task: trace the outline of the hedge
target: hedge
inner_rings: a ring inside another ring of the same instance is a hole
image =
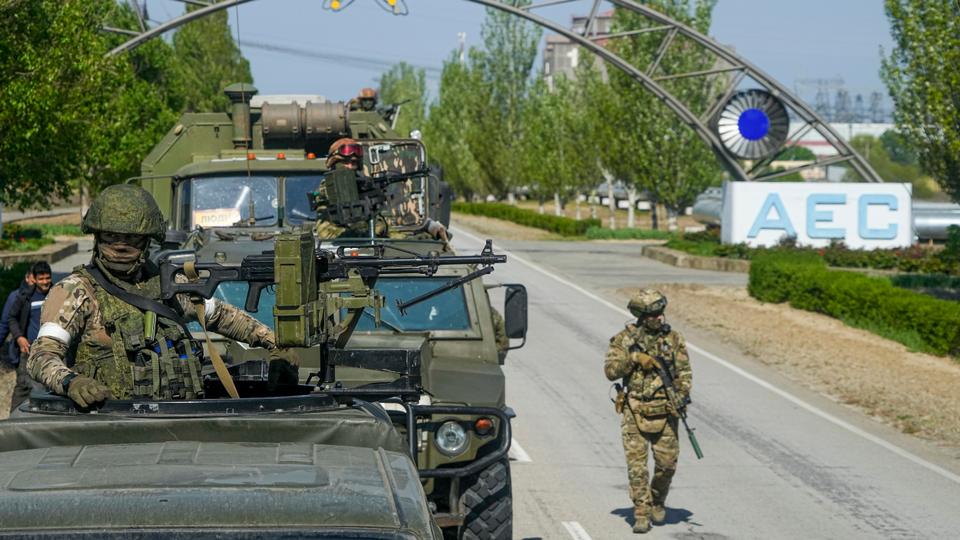
[[[33,262],[22,262],[13,264],[7,267],[0,266],[0,302],[5,301],[10,292],[17,289],[22,281],[24,275],[32,266]]]
[[[543,214],[502,203],[470,203],[455,201],[453,205],[452,211],[489,217],[513,222],[522,225],[540,229],[566,236],[583,236],[590,227],[600,227],[600,221],[595,219],[575,220],[570,218]]]
[[[619,239],[668,240],[676,237],[676,234],[672,232],[649,229],[630,228],[612,229],[597,226],[586,229],[586,237],[589,239]]]
[[[787,301],[792,307],[825,314],[842,320],[847,324],[867,329],[903,343],[909,347],[942,355],[957,355],[960,351],[960,304],[897,288],[889,279],[872,277],[854,272],[830,270],[818,256],[805,253],[772,253],[756,256],[751,265],[748,286],[749,293],[760,301],[779,303]]]

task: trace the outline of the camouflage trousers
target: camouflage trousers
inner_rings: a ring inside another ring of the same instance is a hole
[[[677,436],[678,420],[672,416],[666,420],[661,431],[652,433],[640,431],[633,414],[629,409],[625,409],[622,418],[621,430],[627,465],[630,493],[637,516],[648,516],[652,506],[658,504],[662,505],[666,499],[672,479],[676,470],[679,453],[679,442]],[[648,467],[648,459],[651,448],[655,465],[652,483],[649,478]]]

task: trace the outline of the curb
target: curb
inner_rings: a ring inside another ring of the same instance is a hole
[[[661,246],[654,246],[644,245],[641,251],[642,255],[657,261],[677,267],[713,271],[749,273],[750,261],[738,259],[732,259],[717,257],[706,257],[693,255]]]
[[[0,266],[9,266],[15,263],[45,261],[52,264],[78,252],[78,241],[69,241],[67,242],[56,242],[50,245],[44,246],[35,251],[27,252],[0,252]]]

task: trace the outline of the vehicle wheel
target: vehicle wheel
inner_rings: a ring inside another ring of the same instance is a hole
[[[461,502],[465,516],[464,523],[460,528],[459,537],[464,540],[512,540],[512,492],[510,470],[508,458],[504,457],[476,475],[465,478],[461,483]]]

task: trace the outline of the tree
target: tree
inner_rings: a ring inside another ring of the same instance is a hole
[[[227,110],[230,105],[229,99],[224,95],[223,90],[229,84],[239,82],[254,82],[248,61],[244,57],[230,30],[227,11],[220,11],[193,21],[179,29],[173,36],[173,49],[176,56],[178,76],[181,79],[185,110],[204,112]],[[187,6],[188,12],[199,8],[199,6]]]
[[[928,184],[930,179],[924,176],[918,165],[903,164],[893,160],[881,138],[863,134],[855,136],[849,141],[851,145],[871,166],[884,181],[912,183],[913,187],[913,198],[928,198],[933,194]],[[852,180],[855,174],[851,170],[850,175]]]
[[[485,191],[481,179],[480,166],[473,152],[471,141],[478,139],[476,113],[486,101],[480,87],[479,74],[466,62],[460,63],[455,53],[445,62],[442,70],[437,99],[431,106],[429,116],[423,130],[424,142],[431,158],[443,166],[445,180],[458,192],[470,199],[474,195]]]
[[[396,130],[400,133],[405,135],[416,129],[422,130],[425,124],[427,95],[424,69],[418,69],[404,62],[400,62],[381,76],[379,92],[380,102],[389,105],[396,105],[400,106],[399,115],[396,120]]]
[[[520,137],[523,128],[520,121],[527,91],[530,81],[542,31],[539,26],[508,13],[487,7],[486,17],[481,33],[484,43],[484,50],[471,54],[472,65],[479,71],[483,86],[475,90],[485,93],[486,102],[481,110],[474,111],[474,119],[483,138],[473,141],[471,146],[480,164],[484,184],[488,190],[498,196],[504,196],[518,184],[517,172],[520,167],[518,154],[510,149]],[[531,0],[513,0],[512,5],[519,7],[529,5]]]
[[[615,129],[614,137],[605,138],[601,160],[605,168],[626,184],[631,207],[635,205],[637,191],[645,190],[650,194],[653,205],[664,204],[671,221],[707,187],[720,181],[720,169],[710,148],[688,127],[680,123],[661,101],[620,70],[612,70],[610,74],[610,91],[601,94],[601,98],[612,100],[602,108],[608,116],[602,123]],[[676,38],[662,59],[656,74],[686,73],[707,70],[715,60],[694,44],[684,39]],[[648,3],[649,6],[693,27],[702,33],[708,33],[714,0],[664,0]],[[694,114],[701,114],[724,80],[706,77],[686,77],[663,82],[671,93],[692,107]],[[655,55],[663,38],[663,32],[651,31],[613,42],[611,48],[620,56],[638,65],[647,65]],[[653,26],[650,21],[629,10],[616,9],[613,32],[636,30]]]
[[[916,151],[912,148],[906,138],[899,132],[895,130],[887,130],[878,138],[892,160],[897,163],[905,165],[917,165],[917,158]]]
[[[894,118],[899,131],[916,151],[921,165],[954,200],[960,201],[960,71],[956,70],[960,62],[960,5],[954,0],[886,0],[885,4],[895,48],[882,64],[881,75],[895,104]]]

